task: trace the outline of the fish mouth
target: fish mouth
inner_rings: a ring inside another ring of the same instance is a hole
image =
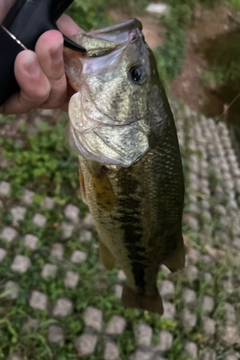
[[[122,42],[131,41],[135,40],[142,30],[142,24],[138,19],[134,18],[121,23],[106,27],[102,28],[98,30],[90,31],[92,32],[88,33],[94,37],[100,38],[109,41],[113,41],[117,37],[119,38],[118,42]]]
[[[142,30],[142,25],[140,21],[134,18],[124,22],[96,30],[91,31],[87,33],[83,30],[71,37],[72,40],[85,48],[86,52],[81,54],[82,58],[90,57],[103,56],[117,48],[121,47],[131,42],[135,41],[138,37],[143,37]],[[65,49],[65,53],[72,53],[72,51],[68,49]]]

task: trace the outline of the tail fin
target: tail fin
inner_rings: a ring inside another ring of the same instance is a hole
[[[161,297],[156,287],[156,290],[154,294],[155,295],[150,296],[143,294],[138,293],[126,285],[125,285],[123,289],[122,296],[122,300],[121,298],[123,305],[127,308],[137,308],[162,315],[163,313],[163,306]]]

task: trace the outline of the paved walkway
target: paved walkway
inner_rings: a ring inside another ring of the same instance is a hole
[[[0,308],[5,309],[1,317],[17,323],[19,346],[13,346],[14,353],[8,355],[7,360],[34,359],[76,359],[83,356],[87,359],[122,360],[164,360],[169,359],[238,360],[240,356],[240,174],[239,164],[234,152],[227,129],[223,123],[216,125],[213,120],[201,116],[173,103],[186,176],[186,202],[183,227],[187,252],[187,267],[181,272],[172,275],[163,266],[159,278],[159,288],[164,300],[165,313],[162,318],[137,311],[123,310],[119,301],[125,276],[122,271],[106,272],[98,262],[96,235],[90,214],[83,217],[78,208],[72,204],[58,205],[49,197],[39,203],[34,201],[34,193],[26,189],[16,198],[12,197],[11,184],[0,180],[0,203],[3,225],[0,229]],[[34,341],[39,338],[46,352],[43,356],[35,349],[30,357],[29,333]]]

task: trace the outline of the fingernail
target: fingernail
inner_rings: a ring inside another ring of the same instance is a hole
[[[29,75],[33,76],[37,76],[38,75],[40,71],[40,67],[36,59],[35,54],[30,53],[26,56],[25,60],[25,64],[24,65],[25,69]]]
[[[63,55],[63,40],[52,50],[51,54],[51,58],[54,63],[57,64],[62,61]]]

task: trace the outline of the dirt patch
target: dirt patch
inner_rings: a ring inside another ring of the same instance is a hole
[[[125,21],[131,18],[136,18],[142,23],[143,27],[143,33],[147,43],[151,49],[154,49],[160,45],[164,44],[165,35],[166,31],[165,28],[160,25],[159,19],[147,14],[138,15],[140,14],[134,14],[129,8],[125,7],[125,8],[120,7],[118,8],[112,8],[108,10],[108,14],[114,23],[117,23]]]
[[[225,33],[231,31],[235,25],[228,9],[224,5],[219,5],[211,9],[207,9],[198,5],[193,12],[190,26],[187,31],[185,46],[186,46],[186,57],[181,71],[177,78],[172,83],[170,87],[170,92],[174,98],[183,100],[189,107],[196,111],[202,111],[209,116],[213,116],[223,114],[226,106],[223,100],[216,91],[206,88],[203,82],[203,73],[209,67],[203,55],[207,44],[209,40],[212,40]]]

